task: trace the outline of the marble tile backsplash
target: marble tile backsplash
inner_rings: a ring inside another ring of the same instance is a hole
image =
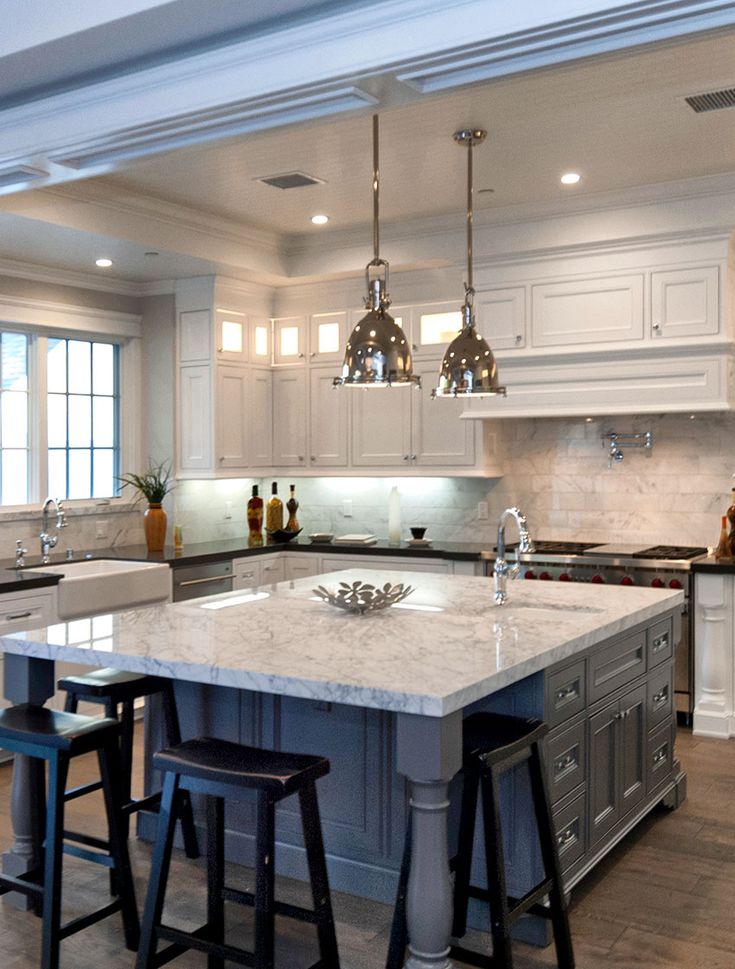
[[[403,538],[409,538],[409,526],[427,526],[427,537],[437,541],[494,543],[497,518],[503,508],[517,504],[526,514],[535,538],[700,545],[716,545],[720,518],[729,504],[735,461],[735,414],[714,414],[649,416],[584,419],[526,419],[498,421],[496,429],[505,472],[502,479],[466,478],[378,478],[352,477],[278,478],[279,494],[286,500],[290,479],[296,484],[304,533],[327,531],[339,534],[368,531],[387,539],[389,492],[394,483],[400,489]],[[256,482],[267,501],[272,479],[247,478],[216,481],[181,481],[166,503],[170,525],[182,524],[185,544],[247,536],[246,503]],[[82,550],[143,543],[142,506],[132,508],[69,510],[69,527],[62,532],[57,551]],[[13,558],[16,539],[22,539],[33,556],[39,552],[40,507],[30,512],[12,512],[0,522],[0,558]],[[655,443],[650,458],[639,449],[626,449],[624,460],[610,468],[601,435],[608,430],[623,432],[652,430]],[[487,521],[477,519],[477,504],[487,500],[490,515]],[[99,522],[106,522],[106,537],[97,537]],[[351,518],[344,515],[345,502],[351,502]]]

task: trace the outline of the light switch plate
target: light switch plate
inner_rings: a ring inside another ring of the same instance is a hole
[[[353,513],[353,504],[351,499],[343,499],[342,506],[342,512],[344,517],[352,517]]]
[[[483,521],[489,519],[489,511],[488,502],[484,501],[479,501],[477,507],[477,519]]]
[[[98,539],[104,539],[108,537],[108,522],[105,520],[96,520],[95,525],[95,537]]]

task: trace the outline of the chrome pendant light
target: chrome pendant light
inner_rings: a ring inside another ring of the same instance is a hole
[[[488,343],[477,331],[473,304],[475,293],[473,286],[473,148],[485,140],[487,132],[480,129],[464,129],[454,134],[454,139],[459,145],[466,146],[468,151],[467,200],[467,254],[468,270],[464,302],[461,308],[462,328],[445,352],[439,374],[438,385],[432,392],[432,396],[437,398],[478,397],[506,395],[506,388],[499,386],[496,361]]]
[[[334,379],[335,386],[383,387],[404,386],[420,386],[420,378],[412,374],[412,358],[410,344],[404,332],[387,311],[390,303],[388,292],[389,265],[379,255],[379,138],[378,115],[373,115],[373,234],[374,256],[366,268],[367,296],[365,300],[366,314],[355,326],[348,339],[341,376]]]

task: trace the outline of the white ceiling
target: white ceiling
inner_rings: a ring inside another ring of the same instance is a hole
[[[466,155],[451,139],[455,129],[472,125],[489,130],[488,142],[476,151],[476,189],[494,189],[475,198],[480,221],[484,210],[538,203],[565,204],[565,199],[682,179],[735,172],[735,108],[697,115],[682,100],[686,95],[735,86],[735,33],[721,33],[688,42],[679,42],[504,79],[438,96],[425,96],[381,114],[381,214],[384,225],[435,216],[464,219]],[[229,226],[269,230],[281,236],[284,245],[305,234],[314,245],[331,232],[369,224],[371,217],[371,128],[368,113],[304,124],[183,150],[122,166],[113,174],[69,186],[69,194],[86,202],[90,214],[100,193],[111,199],[138,199],[135,231],[121,218],[118,231],[96,228],[89,213],[84,228],[58,214],[44,222],[43,205],[34,210],[30,197],[44,198],[44,191],[1,198],[0,210],[15,214],[15,222],[0,221],[0,258],[26,259],[52,266],[89,271],[91,254],[105,246],[115,258],[114,274],[125,280],[148,280],[218,270],[200,249],[166,245],[158,227],[146,227],[144,213],[149,198],[152,210],[162,201],[185,207],[171,212],[170,221],[187,218],[226,219]],[[300,169],[325,181],[324,185],[286,192],[258,183],[257,177]],[[573,189],[561,187],[558,176],[569,169],[581,172],[583,181]],[[308,219],[317,211],[331,216],[326,228],[313,228]],[[218,265],[243,265],[219,250]],[[160,262],[142,257],[145,248],[161,251]],[[54,197],[46,193],[46,209],[54,208]]]

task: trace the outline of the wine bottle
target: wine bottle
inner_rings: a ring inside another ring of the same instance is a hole
[[[262,531],[263,523],[263,499],[259,497],[258,493],[259,489],[257,485],[252,485],[252,495],[247,504],[247,519],[249,530],[248,545],[251,547],[259,547],[263,545],[263,535]]]
[[[266,510],[266,530],[270,533],[283,529],[283,503],[278,496],[277,489],[277,482],[272,482],[272,495],[268,502]]]
[[[295,484],[290,484],[290,497],[286,504],[289,515],[286,527],[287,531],[291,532],[300,531],[300,526],[297,517],[297,512],[299,507],[299,503],[295,496]]]

